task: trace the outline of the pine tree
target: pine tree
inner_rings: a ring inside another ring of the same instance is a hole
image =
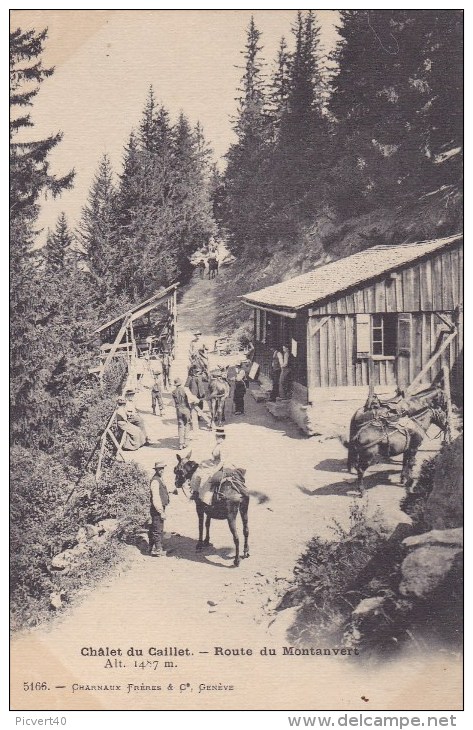
[[[452,183],[458,186],[462,176],[463,154],[463,25],[463,14],[462,10],[437,11],[428,10],[414,14],[415,32],[420,33],[422,24],[421,62],[416,77],[417,84],[422,86],[427,91],[428,101],[421,108],[416,116],[424,130],[425,153],[430,162],[428,173],[431,186]]]
[[[72,184],[73,173],[58,179],[49,170],[49,155],[61,138],[60,134],[38,141],[28,141],[28,129],[34,129],[30,115],[17,116],[18,107],[31,106],[38,91],[40,83],[53,72],[43,68],[39,58],[47,32],[23,31],[19,29],[11,35],[11,93],[12,115],[11,142],[11,232],[12,246],[11,325],[14,336],[11,341],[11,405],[12,411],[11,438],[13,444],[50,449],[61,439],[61,424],[78,405],[74,398],[78,384],[86,378],[94,345],[89,335],[96,325],[90,304],[86,281],[80,272],[67,265],[66,252],[72,238],[64,215],[60,216],[55,231],[49,238],[50,265],[39,266],[32,250],[36,236],[35,225],[39,209],[39,198],[44,193],[58,194]]]
[[[193,130],[182,112],[175,127],[174,163],[176,171],[176,178],[173,190],[173,209],[175,220],[173,236],[178,254],[180,270],[184,273],[190,273],[189,257],[194,251],[203,246],[216,231],[215,223],[212,214],[209,185],[209,159],[212,154],[205,141],[202,128],[198,123]]]
[[[290,90],[290,62],[291,60],[286,41],[283,35],[280,41],[277,57],[275,63],[275,69],[272,78],[270,97],[271,109],[270,113],[271,117],[273,139],[277,138],[282,117],[287,113],[288,109]]]
[[[167,285],[176,278],[178,270],[177,259],[172,240],[173,224],[172,199],[175,181],[175,169],[173,159],[173,132],[167,110],[157,105],[152,87],[146,101],[137,135],[132,135],[125,153],[124,166],[117,193],[117,232],[119,241],[115,288],[119,292],[125,293],[133,300],[142,298],[161,285]]]
[[[322,204],[321,184],[327,163],[327,149],[329,145],[329,134],[328,121],[323,112],[323,86],[319,69],[320,58],[319,43],[320,30],[312,10],[306,15],[299,11],[292,31],[295,39],[295,49],[290,59],[288,93],[285,112],[281,115],[279,135],[271,166],[271,183],[276,211],[281,211],[277,227],[280,228],[281,221],[287,218],[286,210],[291,209],[290,221],[295,221],[299,214],[303,216],[313,215]]]
[[[68,254],[71,252],[71,245],[73,241],[73,236],[69,229],[65,213],[63,211],[58,218],[54,232],[48,232],[47,240],[44,249],[46,267],[49,272],[57,272],[63,270],[66,266]]]
[[[25,107],[31,106],[42,82],[53,74],[53,69],[44,69],[40,59],[47,33],[46,29],[38,33],[34,30],[23,31],[19,28],[10,34],[10,106],[11,110],[10,131],[10,219],[11,223],[12,267],[16,269],[16,265],[19,259],[24,260],[29,252],[34,241],[34,232],[33,225],[39,212],[38,201],[41,194],[49,193],[57,197],[63,190],[71,187],[74,174],[73,172],[59,178],[51,174],[49,166],[49,155],[63,137],[60,133],[35,141],[28,139],[27,130],[33,127],[30,113],[24,113]]]
[[[228,161],[225,177],[226,200],[224,208],[224,221],[230,235],[230,245],[236,251],[255,246],[264,247],[265,212],[268,204],[264,185],[265,169],[269,154],[271,136],[261,53],[263,47],[260,45],[261,33],[256,27],[252,16],[248,29],[244,53],[245,63],[241,84],[238,115],[233,126],[237,136],[237,142],[231,146],[226,156]]]
[[[457,18],[454,13],[440,11],[343,11],[340,33],[342,40],[334,56],[339,67],[330,104],[331,111],[337,119],[337,157],[333,187],[338,188],[342,205],[350,189],[350,205],[355,210],[363,210],[388,199],[394,200],[436,185],[438,156],[442,143],[436,136],[445,119],[458,120],[458,116],[446,112],[445,103],[455,108],[460,105],[461,95],[457,81],[448,66],[450,59],[455,59],[455,49],[452,54],[452,40],[460,41],[461,27],[455,29]],[[452,134],[439,134],[448,147],[462,135]],[[457,54],[456,70],[462,66]],[[448,27],[453,35],[449,38]]]
[[[115,189],[113,182],[113,172],[108,156],[104,155],[100,162],[89,193],[87,204],[83,209],[79,226],[79,234],[88,268],[94,279],[98,302],[108,301],[114,292],[115,272],[119,264],[117,232]]]

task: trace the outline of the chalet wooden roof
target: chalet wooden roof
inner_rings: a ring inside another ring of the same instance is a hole
[[[422,242],[398,245],[378,245],[321,266],[311,271],[286,281],[241,296],[242,301],[251,306],[273,307],[282,311],[287,310],[292,311],[327,300],[333,299],[345,291],[356,287],[437,252],[462,239],[464,234],[460,233],[445,238]]]

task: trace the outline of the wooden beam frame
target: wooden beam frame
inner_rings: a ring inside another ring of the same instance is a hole
[[[156,293],[151,297],[138,304],[131,308],[128,312],[124,313],[105,323],[95,330],[97,334],[119,322],[121,319],[142,309],[153,302],[155,306],[165,297],[177,289],[180,283],[176,282],[165,289]],[[151,306],[149,311],[152,311],[153,306]]]
[[[406,390],[406,393],[409,394],[413,388],[422,378],[430,369],[433,365],[439,358],[446,349],[453,341],[457,336],[458,333],[456,327],[453,332],[450,332],[441,345],[437,349],[429,359],[425,365],[409,385]]]
[[[248,302],[243,302],[253,308],[273,314],[292,319],[295,319],[297,316],[297,312],[290,312],[267,307],[263,305],[255,304]]]
[[[115,354],[118,346],[121,344],[121,341],[127,330],[129,324],[131,313],[128,313],[125,318],[114,342],[107,355],[102,368],[101,379],[103,379],[103,375]]]

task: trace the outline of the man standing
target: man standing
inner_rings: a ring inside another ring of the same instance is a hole
[[[162,397],[163,383],[163,366],[160,357],[152,354],[149,362],[150,370],[154,380],[151,393],[152,397],[152,406],[153,414],[156,415],[156,404],[158,404],[161,417],[163,414],[163,401]]]
[[[149,554],[154,557],[160,557],[166,554],[162,546],[164,522],[166,518],[165,511],[170,500],[168,491],[162,477],[166,465],[162,462],[156,462],[154,466],[155,472],[150,482],[150,505],[151,525],[149,531]]]
[[[171,356],[169,351],[166,347],[163,352],[162,360],[163,372],[163,383],[166,390],[170,387],[170,378]]]
[[[247,387],[245,380],[246,374],[244,369],[240,366],[237,370],[235,378],[233,399],[234,403],[234,409],[235,415],[240,415],[244,414],[244,398],[246,393]]]
[[[283,349],[281,363],[281,367],[279,385],[279,395],[280,399],[285,400],[289,398],[288,382],[290,375],[290,354],[288,346],[284,344]]]
[[[271,364],[271,368],[272,390],[270,396],[270,401],[274,402],[279,394],[280,379],[283,359],[283,356],[279,348],[275,348],[273,352],[272,360]]]
[[[191,362],[198,352],[202,345],[201,338],[202,333],[200,331],[196,331],[193,333],[195,338],[191,341],[189,349],[189,357]]]
[[[191,422],[191,406],[192,402],[197,400],[184,385],[183,387],[181,378],[177,377],[174,381],[175,388],[172,394],[173,399],[175,404],[178,427],[178,436],[179,444],[178,449],[180,450],[187,447],[189,440],[189,434]]]

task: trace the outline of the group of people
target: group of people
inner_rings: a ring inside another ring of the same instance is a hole
[[[171,359],[168,351],[158,353],[155,349],[145,353],[143,358],[142,377],[146,376],[151,379],[151,407],[153,415],[162,417],[164,413],[164,392],[170,389],[176,413],[178,432],[178,451],[186,448],[189,444],[191,431],[197,431],[201,420],[207,428],[212,428],[212,419],[203,405],[208,398],[214,382],[223,382],[227,384],[229,395],[231,388],[231,381],[234,381],[233,393],[234,415],[242,415],[245,411],[245,396],[249,385],[248,374],[241,362],[229,378],[229,369],[220,365],[211,370],[209,366],[208,347],[202,340],[202,331],[195,331],[189,348],[189,364],[188,375],[185,381],[179,377],[174,378],[172,391],[170,373]],[[138,413],[134,403],[135,391],[130,391],[117,400],[116,421],[121,437],[120,445],[125,450],[136,450],[149,442],[144,420]]]
[[[282,350],[276,347],[273,353],[271,365],[271,370],[272,388],[269,400],[274,402],[278,399],[285,400],[290,397],[290,378],[291,374],[290,365],[290,353],[288,345],[283,345]]]

